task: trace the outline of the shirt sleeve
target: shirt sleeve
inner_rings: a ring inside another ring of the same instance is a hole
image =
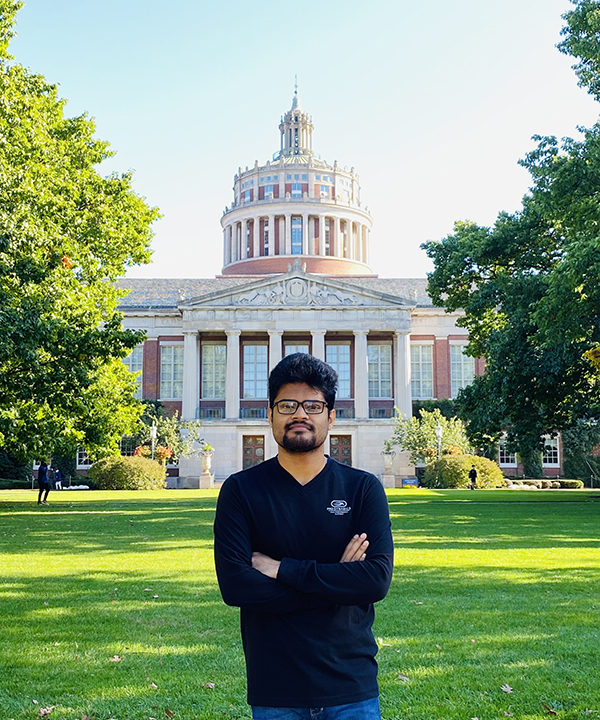
[[[278,580],[268,577],[252,567],[252,553],[249,528],[243,505],[240,498],[238,480],[233,476],[224,483],[219,494],[214,526],[214,550],[216,571],[220,589],[224,602],[229,605],[250,608],[269,613],[281,614],[301,612],[327,603],[315,601],[306,593]]]
[[[277,578],[278,582],[312,596],[320,601],[325,601],[330,604],[357,605],[376,602],[384,598],[391,582],[393,567],[393,545],[387,498],[381,484],[373,477],[366,489],[359,520],[360,532],[366,532],[368,541],[367,558],[363,561],[340,563],[319,563],[312,560],[282,559]]]

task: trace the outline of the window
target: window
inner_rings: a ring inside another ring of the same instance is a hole
[[[300,179],[300,175],[299,174],[295,174],[294,176],[294,180],[298,180]]]
[[[183,360],[184,350],[183,345],[165,345],[161,347],[161,367],[160,390],[160,399],[181,399],[183,395]]]
[[[302,174],[302,178],[300,179],[304,180],[307,180],[307,174]]]
[[[135,450],[137,446],[137,438],[130,436],[123,436],[119,442],[119,447],[120,455],[129,457],[134,455]]]
[[[546,467],[557,467],[560,465],[559,458],[559,442],[557,437],[552,438],[548,436],[543,437],[544,443],[544,449],[542,459],[542,465]]]
[[[301,183],[292,183],[291,190],[291,197],[294,198],[301,198],[302,196],[302,187]]]
[[[331,235],[330,228],[330,222],[326,218],[325,223],[325,239],[324,237],[325,243],[325,255],[332,255],[331,248],[331,244],[330,239]]]
[[[298,254],[298,255],[302,254],[302,217],[291,217],[291,253],[294,255]]]
[[[315,177],[315,178],[318,182],[319,180],[320,182],[321,176],[317,174]]]
[[[304,353],[309,354],[309,346],[306,342],[306,344],[285,344],[284,348],[284,352],[285,356],[287,356],[296,353]]]
[[[243,193],[242,199],[244,203],[247,203],[251,201],[251,191],[249,190],[245,191]]]
[[[511,453],[506,450],[507,443],[506,439],[500,439],[499,443],[498,454],[498,463],[500,466],[504,466],[517,467],[517,457],[516,453]]]
[[[264,255],[267,256],[269,255],[269,227],[267,222],[265,220],[263,234],[264,251]]]
[[[226,362],[226,344],[218,344],[202,343],[202,398],[207,399],[225,399]]]
[[[465,345],[450,345],[451,371],[451,393],[453,398],[456,397],[460,389],[472,383],[475,375],[474,362],[474,358],[469,357],[464,354]]]
[[[265,185],[264,189],[264,193],[265,199],[267,199],[269,195],[273,195],[273,185],[271,184],[269,185]]]
[[[267,344],[244,344],[243,349],[243,398],[248,399],[267,399],[268,358],[268,348]]]
[[[351,397],[351,376],[350,353],[350,342],[337,344],[326,344],[326,362],[334,368],[338,374],[338,390],[337,397],[341,399],[347,399]]]
[[[287,174],[286,179],[291,180],[292,178],[291,174]]]
[[[273,178],[274,181],[278,181],[278,175],[274,175]],[[268,177],[267,179],[269,179]]]
[[[83,449],[78,449],[77,454],[77,467],[80,468],[91,467],[92,463],[85,450]]]
[[[137,390],[135,394],[135,398],[142,399],[142,381],[143,359],[143,344],[135,347],[129,355],[123,359],[123,362],[128,369],[133,373],[139,373],[136,378]]]
[[[430,399],[434,397],[433,378],[433,345],[411,345],[411,381],[412,397],[415,399]]]
[[[368,371],[369,393],[369,398],[392,398],[392,352],[391,344],[386,343],[368,344]]]
[[[329,198],[330,196],[330,191],[329,186],[325,185],[320,185],[320,197],[323,198]]]

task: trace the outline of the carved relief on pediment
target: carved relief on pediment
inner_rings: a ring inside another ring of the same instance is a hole
[[[330,286],[298,277],[294,277],[272,285],[254,289],[244,294],[237,296],[233,301],[235,305],[272,306],[296,306],[300,305],[331,306],[352,306],[369,304],[366,299],[354,294],[345,292]]]

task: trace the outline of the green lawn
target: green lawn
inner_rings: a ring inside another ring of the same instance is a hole
[[[40,718],[41,710],[53,706],[50,720],[81,720],[83,716],[116,720],[249,718],[237,610],[221,604],[212,563],[212,523],[217,491],[51,492],[49,507],[37,507],[34,492],[2,491],[0,499],[0,720]],[[393,491],[389,493],[396,547],[396,571],[390,595],[378,606],[375,634],[378,639],[383,719],[388,720],[469,720],[600,717],[600,493],[584,491]]]

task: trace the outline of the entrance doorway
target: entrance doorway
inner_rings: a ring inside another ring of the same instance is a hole
[[[352,439],[351,435],[330,435],[330,456],[334,459],[346,465],[352,466]]]
[[[263,461],[264,459],[264,453],[265,435],[243,435],[243,468],[249,468]]]

